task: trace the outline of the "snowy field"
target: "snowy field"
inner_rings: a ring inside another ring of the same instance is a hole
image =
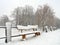
[[[46,32],[48,33],[44,32],[40,34],[42,35],[35,37],[34,38],[34,34],[32,35],[27,35],[27,36],[26,40],[22,41],[21,38],[21,36],[12,38],[12,41],[6,44],[5,41],[5,39],[0,39],[0,45],[60,45],[60,29],[50,32]],[[19,33],[21,32],[16,29],[12,29],[11,33],[12,31],[12,35],[16,35],[21,34]],[[5,32],[4,29],[0,29],[0,37],[1,37],[5,36]],[[22,31],[25,32],[30,32],[28,31]],[[30,31],[31,33],[31,30]]]

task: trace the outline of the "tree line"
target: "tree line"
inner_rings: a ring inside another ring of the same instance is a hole
[[[60,23],[59,22],[60,20],[59,19],[55,17],[55,13],[53,9],[49,6],[45,4],[46,5],[40,6],[38,7],[36,11],[33,10],[35,9],[31,6],[26,5],[25,7],[18,7],[13,10],[11,14],[11,17],[15,18],[14,19],[12,22],[13,24],[18,25],[38,25],[39,27],[43,27],[44,30],[44,26],[48,26],[48,27],[52,26],[55,27],[53,26],[60,27]],[[0,25],[5,25],[6,22],[10,20],[9,19],[5,14],[3,17],[0,17]],[[13,22],[14,22],[15,23],[13,23]]]
[[[52,8],[47,5],[41,6],[38,7],[36,11],[35,12],[32,6],[25,5],[27,6],[23,7],[18,7],[13,11],[12,15],[15,19],[16,21],[16,25],[36,25],[37,24],[39,26],[55,26],[55,21],[54,23],[55,20],[55,16],[54,18],[55,13]]]

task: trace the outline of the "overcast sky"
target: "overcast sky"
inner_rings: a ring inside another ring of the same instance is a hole
[[[11,16],[11,12],[17,7],[20,6],[31,5],[36,11],[36,8],[39,6],[37,5],[42,5],[47,4],[52,8],[53,8],[55,12],[55,17],[56,15],[59,19],[60,17],[60,0],[0,0],[0,15],[4,15],[4,14],[9,16],[10,14]]]

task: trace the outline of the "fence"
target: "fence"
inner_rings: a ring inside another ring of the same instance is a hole
[[[5,35],[4,37],[0,37],[0,39],[4,39],[5,37],[5,43],[9,42],[10,40],[11,42],[11,37],[16,37],[20,35],[11,36],[11,28],[15,28],[17,27],[12,27],[10,22],[8,22],[7,21],[6,26],[0,26],[0,28],[4,28],[5,30],[4,29]]]
[[[7,22],[6,25],[7,26],[3,26],[1,27],[0,25],[0,28],[4,28],[5,30],[5,37],[1,37],[0,38],[0,39],[4,39],[5,38],[5,43],[6,43],[10,42],[12,37],[15,37],[21,36],[23,35],[17,34],[19,35],[14,35],[12,36],[11,33],[12,33],[11,30],[12,28],[16,28],[17,30],[17,27],[12,27],[12,26],[11,22]],[[34,33],[29,33],[26,35],[32,34],[36,34]]]

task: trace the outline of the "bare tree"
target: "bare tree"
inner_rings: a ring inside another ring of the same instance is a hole
[[[0,21],[0,26],[5,26],[5,23],[9,21],[8,17],[6,15],[2,15],[4,16],[1,16]]]
[[[23,13],[23,19],[25,24],[24,25],[32,24],[32,20],[31,22],[33,14],[33,7],[31,6],[26,5],[24,8]]]
[[[43,5],[45,6],[40,6],[38,10],[37,8],[36,14],[37,18],[36,16],[38,25],[40,24],[43,28],[43,32],[44,31],[44,27],[47,26],[53,26],[54,24],[55,23],[51,21],[54,21],[54,13],[52,9],[47,5]]]
[[[22,15],[23,7],[17,7],[13,12],[11,16],[13,16],[14,17],[16,21],[16,25],[18,25],[22,23]]]
[[[60,28],[60,19],[56,17],[55,18],[55,24],[57,25],[54,25],[58,28]]]
[[[42,11],[42,6],[40,6],[35,13],[36,17],[35,15],[36,19],[36,21],[35,21],[38,26],[43,26],[41,25],[42,21],[42,17],[43,11],[42,13],[43,9]]]
[[[33,7],[31,6],[26,5],[25,7],[18,7],[13,11],[12,16],[16,18],[15,21],[16,19],[16,24],[19,25],[25,25],[32,24],[31,19],[32,21],[33,11]]]

